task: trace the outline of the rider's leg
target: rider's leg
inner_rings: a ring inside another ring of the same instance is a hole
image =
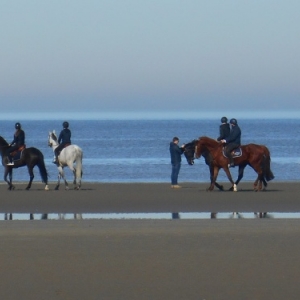
[[[229,160],[229,164],[228,167],[234,167],[234,163],[233,158],[231,153],[232,151],[236,146],[232,144],[230,144],[226,146],[226,154]]]
[[[8,150],[7,154],[9,161],[10,162],[6,165],[14,165],[13,158],[11,154],[11,153],[19,148],[19,146],[15,145],[13,146],[11,146]]]

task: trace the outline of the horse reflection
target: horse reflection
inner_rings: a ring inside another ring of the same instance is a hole
[[[53,218],[49,217],[50,214],[35,214],[31,213],[28,215],[28,219],[22,217],[22,220],[53,220]],[[66,216],[67,214],[62,213],[58,213],[57,216],[58,217],[54,219],[56,220],[63,220],[67,219],[82,220],[82,214],[80,213],[70,214],[74,217],[70,218],[66,218]],[[4,220],[14,220],[13,214],[14,216],[15,214],[15,220],[19,220],[21,219],[17,217],[21,214],[8,213],[5,213],[4,216]],[[26,215],[28,214],[22,214],[22,216]]]

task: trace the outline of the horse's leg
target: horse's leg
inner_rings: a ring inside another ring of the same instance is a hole
[[[27,166],[30,178],[29,182],[26,188],[26,190],[29,190],[31,187],[33,179],[34,179],[33,166],[29,165]]]
[[[63,176],[64,178],[63,173],[64,175],[63,170],[64,169],[60,166],[58,166],[58,179],[57,184],[55,188],[55,190],[59,190],[60,185],[60,181]]]
[[[211,191],[214,189],[214,188],[217,176],[218,176],[219,171],[219,167],[215,166],[213,168],[213,176],[211,178],[211,182],[210,187],[206,190]]]
[[[210,173],[210,180],[212,184],[213,181],[213,177],[214,169],[212,164],[209,165]],[[216,182],[215,181],[215,185],[219,190],[223,191],[224,190],[223,186],[219,184]]]
[[[9,186],[8,189],[11,190],[15,189],[14,185],[12,183],[12,168],[5,167],[4,177],[4,181],[7,182],[8,186]],[[9,179],[7,179],[7,177],[8,175]]]
[[[238,184],[241,180],[243,178],[244,170],[246,166],[247,165],[239,165],[238,176],[238,177],[234,184],[237,186]],[[234,186],[233,186],[228,190],[232,191],[234,190]]]
[[[252,167],[258,175],[258,176],[254,183],[254,191],[258,191],[262,190],[262,183],[264,180],[264,174],[261,168],[259,167],[254,167],[252,164]]]
[[[232,190],[236,192],[237,190],[236,184],[235,184],[233,180],[230,172],[228,167],[227,166],[226,164],[223,168],[226,174],[228,179],[231,183],[232,184],[232,188],[229,190]]]
[[[65,171],[64,173],[63,167],[58,167],[60,168],[61,168],[61,169],[60,173],[62,178],[63,178],[65,185],[65,189],[68,190],[69,190],[69,186],[65,176]]]
[[[74,177],[73,182],[74,185],[76,190],[79,190],[80,188],[80,181],[77,182],[76,172],[76,168],[74,167],[73,163],[68,164],[69,167],[72,172]]]

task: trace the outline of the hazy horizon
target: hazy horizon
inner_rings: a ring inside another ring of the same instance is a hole
[[[300,2],[295,0],[276,1],[216,0],[154,0],[150,1],[130,0],[61,0],[43,1],[3,0],[0,13],[1,39],[0,57],[1,71],[0,80],[1,118],[8,119],[24,118],[31,119],[38,115],[59,119],[91,117],[96,118],[177,118],[193,118],[209,116],[217,119],[224,114],[237,117],[286,118],[300,114],[300,53],[300,21],[299,16]]]

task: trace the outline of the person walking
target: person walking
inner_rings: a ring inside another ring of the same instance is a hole
[[[240,127],[239,127],[236,119],[234,118],[230,120],[231,129],[230,134],[226,139],[222,139],[220,142],[228,144],[226,146],[226,156],[228,157],[229,161],[228,167],[232,167],[236,166],[234,164],[233,158],[231,153],[234,149],[238,148],[241,144],[241,131]]]
[[[179,143],[179,139],[178,137],[174,137],[172,141],[171,143],[170,141],[170,147],[169,147],[171,159],[172,170],[171,175],[171,188],[180,188],[182,187],[178,185],[178,177],[181,166],[181,156],[184,150],[184,146],[183,144],[180,148],[178,145]]]

